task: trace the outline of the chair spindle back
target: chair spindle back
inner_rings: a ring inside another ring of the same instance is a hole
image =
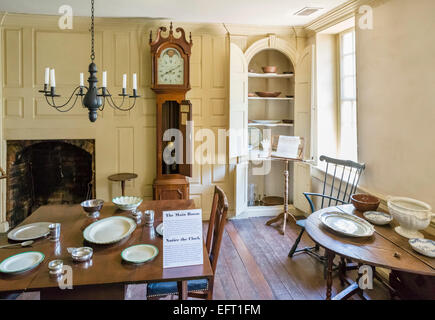
[[[361,164],[350,160],[344,160],[332,158],[322,155],[319,159],[326,162],[326,172],[323,184],[323,189],[322,194],[327,195],[326,185],[327,185],[328,176],[332,176],[331,188],[329,194],[328,207],[331,206],[332,198],[333,197],[340,200],[345,203],[350,203],[350,197],[356,190],[362,173],[365,168],[365,164]],[[321,208],[326,204],[325,197],[322,197]],[[339,202],[335,199],[335,206]],[[334,195],[334,190],[337,193]],[[336,183],[338,184],[338,189],[336,184]]]

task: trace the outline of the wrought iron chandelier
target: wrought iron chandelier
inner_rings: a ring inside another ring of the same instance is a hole
[[[57,106],[53,98],[60,97],[55,91],[55,69],[45,68],[44,89],[39,91],[44,94],[48,104],[60,112],[68,112],[74,107],[79,97],[83,106],[89,110],[89,120],[94,123],[97,119],[97,111],[104,109],[106,102],[113,108],[122,111],[129,111],[135,106],[136,98],[141,97],[137,95],[137,77],[135,72],[133,75],[133,91],[132,95],[127,94],[126,90],[127,84],[127,75],[123,74],[123,84],[122,93],[118,95],[122,97],[122,101],[119,106],[113,101],[112,96],[107,88],[107,71],[103,72],[101,87],[97,87],[98,80],[96,76],[97,71],[97,67],[94,61],[95,57],[94,46],[94,0],[91,0],[91,26],[90,30],[91,34],[91,62],[88,69],[89,75],[88,81],[89,87],[84,86],[84,82],[83,73],[80,73],[80,82],[79,86],[75,88],[68,100],[63,104]],[[126,97],[134,99],[131,105],[127,107],[123,107]],[[73,100],[72,104],[69,103]]]

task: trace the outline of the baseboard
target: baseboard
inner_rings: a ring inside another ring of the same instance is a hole
[[[5,222],[1,222],[0,225],[0,233],[4,233],[8,231],[9,229],[9,224],[6,220]]]
[[[244,219],[256,217],[273,217],[284,211],[282,204],[281,206],[259,207],[248,207],[248,209],[241,214],[228,218],[231,220],[240,219]],[[297,210],[293,205],[289,204],[289,211],[290,211],[296,216],[303,216],[301,211]]]

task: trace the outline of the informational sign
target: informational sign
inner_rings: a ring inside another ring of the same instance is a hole
[[[203,249],[202,226],[202,209],[192,209],[190,210],[163,211],[163,268],[167,268],[203,264]]]

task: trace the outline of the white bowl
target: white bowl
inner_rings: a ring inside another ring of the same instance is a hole
[[[424,235],[417,231],[426,229],[435,215],[431,211],[431,206],[423,202],[414,199],[402,197],[388,197],[387,200],[389,210],[394,219],[401,225],[394,229],[399,234],[407,238],[424,238]]]
[[[389,214],[383,212],[375,211],[367,211],[363,213],[363,216],[370,222],[377,225],[384,225],[388,224],[392,221],[393,217]]]
[[[410,238],[409,243],[414,250],[418,252],[431,258],[435,258],[435,241],[427,239],[411,239]]]
[[[120,196],[122,197],[117,197],[113,199],[112,200],[113,203],[118,206],[121,210],[130,211],[137,209],[138,206],[142,203],[143,199],[138,197],[128,196]]]

